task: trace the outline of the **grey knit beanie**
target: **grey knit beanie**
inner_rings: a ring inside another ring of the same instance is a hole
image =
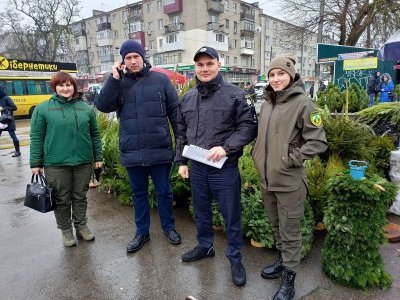
[[[292,81],[295,76],[296,72],[295,65],[296,61],[294,57],[288,54],[283,54],[278,56],[273,59],[272,60],[269,65],[268,76],[270,71],[278,68],[283,70],[288,73],[291,77]]]

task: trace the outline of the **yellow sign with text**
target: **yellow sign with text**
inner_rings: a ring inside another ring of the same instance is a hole
[[[376,69],[378,65],[378,58],[376,57],[368,57],[366,58],[354,59],[348,60],[344,60],[343,65],[343,70],[346,71],[354,70],[371,69]]]

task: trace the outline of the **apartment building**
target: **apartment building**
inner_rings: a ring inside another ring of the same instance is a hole
[[[282,33],[281,28],[289,26],[285,22],[265,14],[258,3],[249,3],[239,0],[145,0],[130,4],[108,12],[94,11],[92,17],[73,23],[72,28],[75,50],[74,57],[81,75],[100,75],[109,70],[114,62],[120,60],[119,47],[126,39],[134,39],[141,43],[146,51],[146,56],[153,66],[174,69],[190,77],[194,71],[193,56],[196,50],[204,45],[214,47],[219,53],[222,66],[221,70],[225,80],[235,83],[250,81],[257,82],[262,74],[267,72],[269,62],[277,53],[286,52],[289,43],[282,43],[281,39]],[[316,38],[310,39],[307,34],[307,43],[303,40],[301,49],[292,47],[292,53],[303,62],[297,70],[305,76],[313,76],[315,43],[309,47]],[[297,43],[298,39],[292,39]]]

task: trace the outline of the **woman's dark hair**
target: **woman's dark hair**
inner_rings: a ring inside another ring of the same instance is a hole
[[[59,71],[51,77],[50,81],[50,85],[53,90],[56,91],[56,86],[62,83],[70,82],[73,85],[74,89],[74,93],[72,96],[72,98],[76,98],[79,96],[78,91],[76,80],[70,74],[63,72]]]

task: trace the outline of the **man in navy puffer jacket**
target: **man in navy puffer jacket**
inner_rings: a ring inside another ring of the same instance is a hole
[[[143,47],[137,42],[133,40],[127,40],[121,45],[120,52],[123,59],[123,63],[116,62],[112,67],[112,72],[94,103],[101,112],[112,112],[117,111],[120,120],[119,141],[121,156],[121,162],[127,169],[133,194],[133,201],[136,232],[134,239],[127,246],[127,253],[138,251],[150,238],[149,232],[150,222],[150,211],[148,195],[149,182],[147,177],[151,176],[157,193],[158,209],[162,228],[170,243],[177,245],[181,243],[181,238],[175,229],[175,222],[172,203],[172,191],[169,181],[169,175],[174,156],[173,150],[172,139],[169,128],[169,121],[175,134],[177,130],[177,117],[178,95],[167,76],[163,74],[149,71],[151,66],[145,59]]]

